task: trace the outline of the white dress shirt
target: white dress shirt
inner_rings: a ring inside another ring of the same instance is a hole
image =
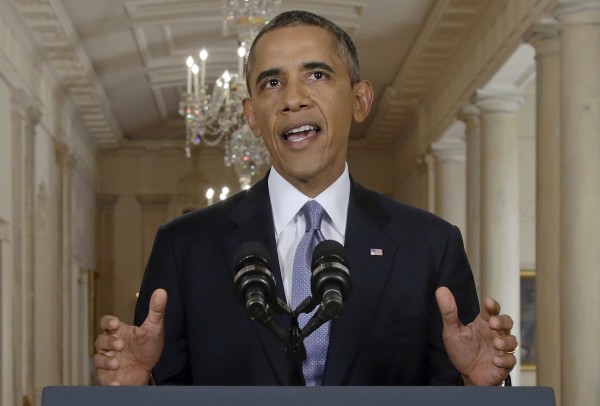
[[[288,182],[272,167],[268,179],[268,184],[274,224],[278,256],[287,303],[291,303],[293,267],[295,252],[300,241],[305,232],[306,227],[305,218],[299,211],[308,200],[315,200],[324,208],[326,212],[321,225],[321,231],[325,239],[336,240],[343,245],[345,236],[350,189],[350,181],[347,164],[344,171],[340,177],[326,189],[313,199],[306,196]]]

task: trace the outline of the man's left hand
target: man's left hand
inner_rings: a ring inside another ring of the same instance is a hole
[[[494,299],[486,298],[483,308],[475,320],[467,325],[463,325],[459,319],[455,298],[447,287],[439,287],[436,292],[436,297],[443,321],[443,339],[445,348],[452,363],[462,375],[465,385],[489,386],[502,384],[517,362],[514,353],[518,344],[515,336],[511,335],[513,320],[509,315],[500,315],[500,306]]]

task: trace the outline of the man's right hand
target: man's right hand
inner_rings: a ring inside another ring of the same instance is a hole
[[[100,323],[103,333],[99,335],[95,343],[97,352],[94,356],[94,363],[98,371],[98,377],[101,385],[148,385],[151,371],[160,358],[164,341],[164,317],[167,301],[167,292],[162,289],[157,289],[152,295],[150,302],[148,316],[140,327],[132,326],[121,322],[116,316],[103,316]]]

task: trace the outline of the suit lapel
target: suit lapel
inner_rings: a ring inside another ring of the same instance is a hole
[[[245,242],[254,241],[262,243],[267,249],[271,257],[271,271],[275,279],[277,295],[285,301],[285,296],[279,264],[274,232],[273,222],[266,177],[265,177],[246,192],[230,215],[230,220],[238,226],[234,231],[225,238],[224,247],[227,256],[231,261],[237,248]],[[264,326],[254,321],[249,320],[265,352],[282,384],[288,384],[288,362],[286,357],[284,344]],[[274,316],[285,329],[289,325],[289,316],[283,315]],[[234,276],[232,268],[232,281]]]
[[[372,317],[378,304],[378,300],[385,286],[397,248],[396,242],[388,237],[382,229],[388,221],[389,216],[372,194],[353,182],[351,192],[345,241],[345,247],[354,291],[344,306],[343,314],[332,322],[330,342],[323,381],[323,385],[343,385],[347,374],[359,350],[362,341],[367,333]],[[381,249],[383,255],[371,255],[370,249]]]

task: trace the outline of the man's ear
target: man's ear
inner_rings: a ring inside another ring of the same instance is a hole
[[[355,101],[354,105],[354,109],[353,118],[355,122],[359,123],[363,122],[368,115],[370,111],[372,105],[373,99],[373,91],[371,83],[367,80],[363,80],[358,82],[354,84],[353,89]]]
[[[257,124],[252,103],[252,99],[246,98],[242,100],[244,115],[245,116],[249,126],[253,133],[257,138],[261,137],[259,126]]]

